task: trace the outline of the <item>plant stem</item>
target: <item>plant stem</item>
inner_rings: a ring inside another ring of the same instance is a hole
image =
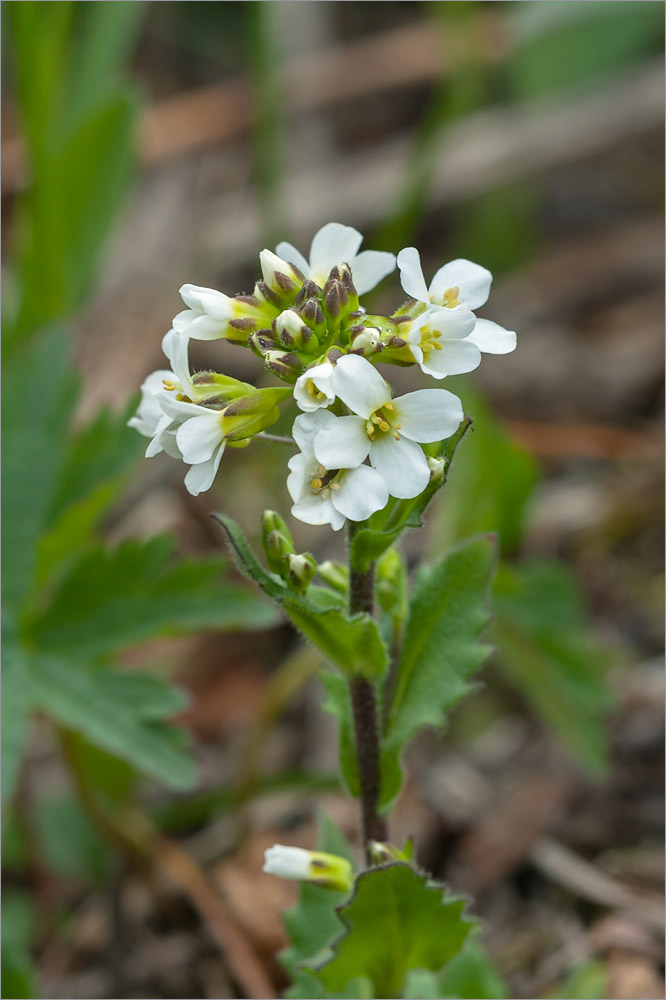
[[[379,814],[378,807],[380,788],[380,767],[378,719],[376,694],[373,685],[364,677],[354,677],[349,682],[353,716],[356,751],[359,775],[363,840],[367,862],[370,863],[369,842],[375,840],[383,842],[388,839],[387,821]],[[374,604],[374,564],[366,571],[355,570],[351,561],[351,544],[356,526],[350,523],[349,537],[350,543],[350,574],[349,611],[351,615],[362,612],[372,615]]]

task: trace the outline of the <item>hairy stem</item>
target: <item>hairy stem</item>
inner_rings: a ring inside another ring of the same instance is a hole
[[[373,685],[365,678],[355,677],[350,680],[350,688],[353,716],[356,751],[359,775],[363,842],[365,847],[366,861],[370,862],[369,844],[371,840],[386,841],[388,837],[386,820],[379,814],[378,807],[380,788],[379,732],[376,694]],[[374,564],[366,571],[359,571],[353,568],[350,552],[350,575],[349,608],[350,614],[362,612],[372,615],[374,604]],[[349,537],[351,546],[355,525],[350,525]]]

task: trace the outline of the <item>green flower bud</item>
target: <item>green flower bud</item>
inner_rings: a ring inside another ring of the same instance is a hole
[[[430,484],[434,484],[439,482],[443,479],[445,467],[445,458],[428,456],[427,461],[430,472]]]
[[[333,267],[329,275],[328,281],[340,281],[345,287],[348,294],[349,312],[356,312],[359,308],[359,297],[353,282],[351,270],[347,264],[342,263]]]
[[[191,379],[191,401],[213,409],[219,409],[236,399],[255,391],[255,386],[213,371],[201,371],[193,375]]]
[[[399,861],[411,861],[413,856],[413,843],[410,837],[401,850],[394,845],[376,841],[370,841],[368,846],[371,859],[375,865],[379,865]]]
[[[254,391],[237,399],[228,405],[222,412],[222,426],[225,439],[230,443],[237,442],[255,435],[275,423],[279,417],[279,403],[286,397],[292,395],[289,389],[267,388]]]
[[[267,249],[263,249],[260,254],[260,261],[264,283],[277,298],[281,302],[286,304],[293,303],[305,280],[304,276],[296,266],[282,259]]]
[[[309,553],[301,554],[287,554],[286,559],[288,567],[288,573],[287,580],[292,587],[300,593],[304,593],[307,589],[313,578],[317,570],[317,563],[313,556]]]
[[[344,564],[332,561],[326,561],[318,565],[318,573],[332,588],[341,593],[346,594],[348,590],[349,582],[349,569]]]
[[[391,617],[396,624],[400,623],[407,617],[408,605],[407,569],[401,553],[395,548],[390,547],[378,560],[376,568],[376,594],[378,603],[382,610]]]
[[[356,326],[349,330],[351,342],[350,352],[359,354],[365,357],[369,357],[383,350],[384,346],[381,339],[381,333],[379,329],[372,327]]]
[[[323,343],[327,337],[327,329],[326,320],[318,298],[310,297],[299,307],[299,312],[303,320],[315,335],[318,344]]]
[[[292,309],[286,309],[275,319],[273,327],[276,338],[282,346],[288,349],[307,349],[308,343],[315,340],[312,331],[304,322],[299,313]],[[318,349],[318,342],[314,342],[314,349]]]
[[[285,558],[290,554],[295,554],[295,549],[292,537],[285,522],[275,511],[265,510],[262,517],[262,539],[268,565],[271,570],[281,576],[286,577],[289,569]]]
[[[348,290],[340,280],[328,280],[324,288],[323,311],[328,322],[329,330],[337,330],[350,311]]]
[[[271,330],[259,330],[248,337],[248,345],[254,353],[263,359],[267,352],[276,348],[277,346]]]
[[[354,877],[352,867],[349,861],[339,856],[317,851],[309,851],[299,848],[277,844],[265,851],[264,872],[291,880],[312,882],[324,888],[328,888],[341,892],[351,891]]]
[[[322,295],[322,290],[316,282],[311,279],[305,279],[301,288],[294,301],[294,305],[299,307],[306,301],[311,298],[317,299]]]
[[[305,370],[306,362],[295,352],[291,352],[276,350],[270,350],[264,354],[264,359],[266,364],[275,375],[287,382],[294,383],[299,376]]]

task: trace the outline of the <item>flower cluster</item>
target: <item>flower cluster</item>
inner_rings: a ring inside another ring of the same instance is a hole
[[[471,371],[479,365],[482,352],[501,354],[514,350],[516,335],[474,313],[488,298],[492,276],[486,269],[463,259],[442,266],[427,287],[416,248],[404,248],[398,255],[370,250],[358,252],[363,238],[354,228],[330,222],[314,236],[308,260],[288,242],[260,253],[261,277],[250,295],[228,296],[216,290],[187,284],[179,290],[187,308],[176,315],[162,345],[171,368],[154,372],[143,383],[140,407],[129,423],[150,440],[145,454],[149,457],[164,451],[189,465],[185,485],[193,496],[212,487],[225,447],[244,447],[280,419],[280,404],[292,396],[300,412],[293,421],[293,446],[299,450],[289,461],[287,486],[293,502],[292,514],[303,521],[340,529],[347,519],[360,522],[387,505],[390,496],[405,499],[416,497],[428,486],[433,464],[422,447],[453,435],[464,416],[459,398],[443,388],[425,388],[396,397],[376,364],[416,365],[435,379]],[[260,388],[210,370],[191,373],[188,358],[189,340],[223,340],[250,349],[262,359],[267,370],[287,385]],[[408,300],[391,316],[369,315],[358,301],[397,265]]]

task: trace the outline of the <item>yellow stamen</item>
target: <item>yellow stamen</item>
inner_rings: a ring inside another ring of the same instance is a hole
[[[394,405],[392,402],[388,402],[384,404],[384,408],[389,410],[393,410],[394,409]]]
[[[314,478],[311,482],[311,487],[314,489],[319,489],[323,486],[322,481],[320,478]]]
[[[380,428],[383,432],[385,432],[389,431],[390,427],[390,426],[386,420],[380,419],[378,423]]]
[[[400,439],[400,435],[399,435],[396,430],[393,435],[396,441],[399,441]]]
[[[435,343],[431,346],[436,350],[443,350],[443,345],[439,343]]]
[[[333,490],[339,490],[340,488],[340,484],[335,482],[334,482],[330,484],[330,489]]]

